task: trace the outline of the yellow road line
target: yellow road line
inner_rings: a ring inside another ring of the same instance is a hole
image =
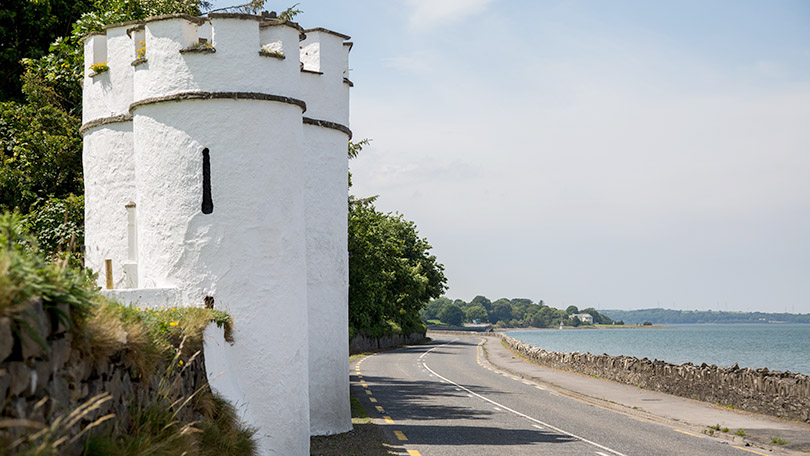
[[[388,424],[395,424],[393,419],[389,416],[383,416],[384,421]]]
[[[734,448],[749,452],[759,455],[764,456],[769,456],[768,454],[757,451],[743,447],[735,446],[732,448]]]
[[[560,395],[552,391],[549,391],[549,395],[550,394],[554,396],[560,397]]]
[[[370,390],[366,389],[365,391],[367,395],[372,395],[372,392]]]
[[[407,450],[409,456],[422,456],[421,453],[416,450]]]
[[[523,381],[521,382],[527,385],[533,385],[533,383],[528,381],[524,381],[526,380]]]
[[[369,397],[370,402],[375,403],[377,403],[377,400],[375,398],[371,397]]]
[[[395,430],[394,433],[398,440],[403,441],[407,441],[408,439],[404,434],[402,431]]]
[[[384,407],[379,406],[375,406],[375,407],[379,412],[384,414],[385,412],[383,408]]]
[[[361,381],[361,386],[364,388],[368,388],[368,384],[364,381],[362,383]]]
[[[700,438],[707,438],[704,436],[700,435],[677,429],[672,429],[676,432],[677,432],[695,437]]]
[[[537,385],[535,385],[535,388],[542,390],[545,390],[545,388],[541,386]]]

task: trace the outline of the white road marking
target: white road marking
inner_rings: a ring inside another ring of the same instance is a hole
[[[505,406],[484,396],[474,392],[467,388],[440,375],[434,371],[423,361],[422,362],[425,368],[438,378],[446,380],[446,382],[454,385],[458,387],[472,395],[523,418],[527,419],[535,423],[546,427],[560,433],[567,435],[583,442],[594,446],[598,448],[609,452],[617,456],[627,456],[624,454],[569,432],[563,430],[554,426]],[[439,347],[451,344],[456,341],[454,340],[445,344],[433,348],[422,354],[421,358]]]
[[[544,429],[543,427],[536,424],[533,424],[532,426],[538,429],[542,429],[540,430]]]
[[[604,456],[610,456],[606,454],[601,452],[596,452],[597,455]]]

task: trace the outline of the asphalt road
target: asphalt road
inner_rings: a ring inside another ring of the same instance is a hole
[[[477,338],[436,338],[429,344],[380,353],[360,360],[351,367],[352,392],[379,421],[393,440],[399,442],[409,456],[456,455],[540,455],[639,456],[662,455],[694,456],[698,455],[741,456],[766,453],[731,444],[726,441],[643,420],[557,394],[541,385],[499,371],[486,363]]]

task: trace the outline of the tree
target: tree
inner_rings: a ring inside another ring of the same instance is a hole
[[[24,70],[21,60],[25,58],[41,58],[49,52],[49,45],[58,37],[70,34],[72,24],[84,13],[90,11],[93,5],[92,0],[4,0],[0,13],[0,100],[23,101],[21,76]]]
[[[460,326],[463,322],[465,316],[461,308],[454,304],[450,304],[442,308],[439,314],[439,319],[444,323],[453,326]]]
[[[506,323],[512,319],[512,308],[511,303],[506,299],[502,298],[495,301],[492,305],[492,310],[489,314],[489,318],[491,322],[495,322],[502,321]]]
[[[566,308],[566,313],[569,315],[579,313],[577,306],[571,305]]]
[[[9,102],[0,104],[0,198],[0,210],[18,209],[24,214],[28,213],[40,199],[63,198],[71,194],[83,194],[81,150],[81,138],[78,134],[80,119],[52,105],[23,104]]]
[[[469,307],[466,311],[466,320],[469,322],[474,322],[476,319],[480,322],[488,322],[488,315],[486,309],[481,306],[477,305]]]
[[[426,321],[437,319],[439,313],[442,309],[445,306],[452,303],[451,300],[445,297],[440,297],[440,298],[432,300],[425,306],[421,312],[421,314],[423,321],[428,322]]]
[[[443,272],[443,267],[430,252],[431,247],[426,239],[419,237],[416,226],[399,215],[380,213],[370,201],[355,200],[350,204],[348,229],[349,269],[349,318],[351,334],[362,333],[367,336],[376,337],[393,332],[391,322],[407,334],[414,331],[425,331],[419,316],[420,310],[433,298],[440,296],[445,289],[446,279]]]
[[[480,295],[476,296],[471,300],[470,305],[479,305],[483,307],[488,311],[492,311],[492,303],[489,299],[484,296]]]

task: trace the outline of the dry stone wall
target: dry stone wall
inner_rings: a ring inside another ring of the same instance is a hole
[[[78,422],[67,434],[75,435],[86,425],[107,414],[114,413],[116,418],[106,422],[104,432],[116,433],[126,430],[129,407],[154,397],[161,391],[173,397],[188,396],[207,384],[204,360],[201,353],[179,374],[179,380],[168,392],[165,386],[160,386],[161,376],[156,374],[148,380],[141,379],[128,361],[125,352],[114,353],[108,359],[96,360],[74,347],[73,336],[68,327],[61,322],[56,313],[44,310],[41,301],[32,301],[21,324],[6,317],[0,318],[0,397],[3,401],[0,411],[0,420],[28,420],[48,426],[60,416],[66,415],[99,394],[109,393],[112,398]],[[19,427],[0,427],[0,447],[23,435],[32,433],[31,428]],[[80,454],[80,448],[60,448],[60,454],[67,455]],[[165,361],[155,372],[165,372],[169,361]],[[180,413],[192,413],[190,408]]]
[[[721,367],[706,364],[696,365],[689,363],[677,365],[658,360],[641,359],[627,356],[596,355],[576,352],[570,353],[550,352],[504,335],[497,334],[510,349],[531,361],[544,366],[595,376],[647,389],[770,415],[788,419],[810,422],[810,377],[796,373],[747,368],[741,368],[736,365],[729,367]]]

